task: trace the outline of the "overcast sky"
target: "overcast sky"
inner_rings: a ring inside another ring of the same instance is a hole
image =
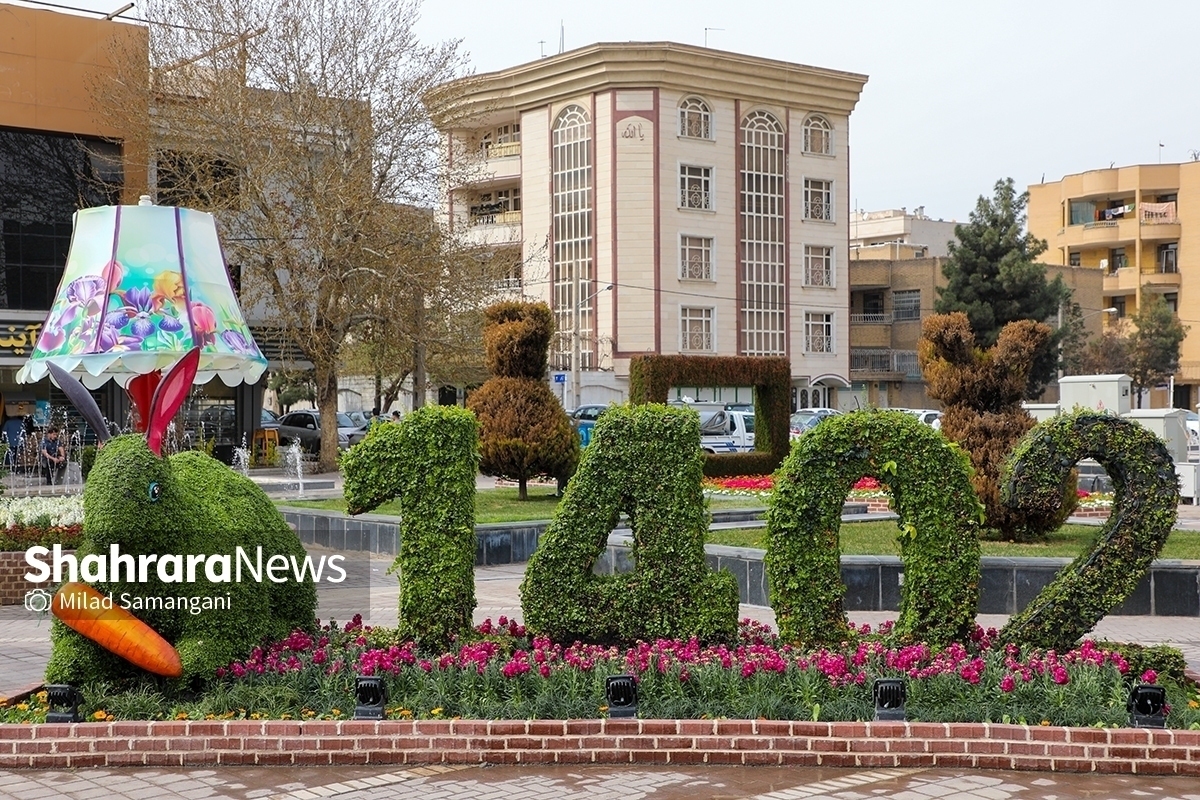
[[[686,0],[604,0],[572,4],[559,0],[425,0],[419,30],[426,41],[460,38],[477,72],[493,71],[558,52],[561,20],[567,50],[599,41],[673,41],[703,45],[706,28],[710,47],[865,74],[870,77],[851,119],[851,204],[865,210],[924,206],[930,216],[964,221],[979,194],[989,194],[996,179],[1011,176],[1021,186],[1110,165],[1183,161],[1200,148],[1200,44],[1200,3],[1195,0],[1089,0],[1013,0],[985,3],[975,0]],[[60,0],[112,11],[125,0]]]

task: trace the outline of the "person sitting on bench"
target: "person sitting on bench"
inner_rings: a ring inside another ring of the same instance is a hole
[[[66,458],[63,447],[58,437],[58,430],[54,428],[49,428],[42,442],[40,454],[44,476],[47,482],[53,485],[61,483],[65,472]]]

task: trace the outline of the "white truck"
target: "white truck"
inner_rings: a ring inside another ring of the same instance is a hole
[[[719,410],[700,410],[701,426],[701,448],[704,452],[713,454],[747,452],[755,450],[755,415],[751,412],[717,409]]]

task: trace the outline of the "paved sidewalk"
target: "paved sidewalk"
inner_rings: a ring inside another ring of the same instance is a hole
[[[956,770],[795,768],[702,766],[682,768],[574,767],[521,767],[337,768],[221,768],[213,770],[156,770],[152,769],[0,772],[0,798],[18,800],[114,798],[123,799],[251,800],[312,800],[319,797],[340,800],[501,800],[681,800],[746,798],[750,800],[859,800],[872,797],[912,800],[1017,800],[1095,798],[1118,800],[1200,800],[1200,786],[1194,778],[1174,777],[1052,774],[990,771],[974,773]]]

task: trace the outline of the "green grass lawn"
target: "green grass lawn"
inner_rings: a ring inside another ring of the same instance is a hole
[[[1097,526],[1067,524],[1051,534],[1045,544],[1015,544],[987,541],[981,542],[982,556],[1043,557],[1076,557],[1101,529]],[[894,519],[841,524],[840,541],[843,555],[900,555],[897,540],[898,528]],[[1172,532],[1159,557],[1166,559],[1200,560],[1200,531],[1177,531]],[[766,548],[766,528],[751,528],[709,531],[708,543],[744,547]]]
[[[515,487],[477,491],[476,496],[476,523],[491,523],[542,520],[550,519],[560,498],[555,497],[553,489],[546,487],[528,487],[528,501],[517,500],[518,491]],[[765,504],[752,497],[713,498],[709,501],[711,509],[740,508],[764,508]],[[346,505],[342,498],[324,500],[302,501],[278,501],[278,505],[345,511]],[[399,514],[398,503],[388,502],[372,513],[395,516]]]

